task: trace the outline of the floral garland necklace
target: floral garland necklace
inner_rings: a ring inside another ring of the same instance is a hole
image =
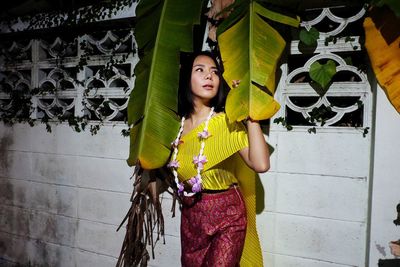
[[[174,179],[178,189],[178,193],[180,194],[184,193],[185,196],[192,196],[202,190],[202,181],[201,172],[204,168],[204,164],[208,161],[205,155],[203,155],[205,146],[205,140],[210,136],[208,130],[208,125],[211,118],[214,113],[214,107],[212,107],[204,125],[203,131],[197,133],[201,143],[200,146],[200,150],[198,155],[193,157],[193,163],[196,165],[197,175],[189,179],[189,182],[192,186],[192,192],[190,193],[184,191],[184,182],[179,182],[177,169],[179,168],[179,163],[177,160],[178,151],[178,147],[181,141],[181,136],[183,132],[184,128],[185,117],[182,117],[181,121],[181,125],[176,138],[172,144],[173,150],[174,148],[172,159],[167,166],[172,169]]]

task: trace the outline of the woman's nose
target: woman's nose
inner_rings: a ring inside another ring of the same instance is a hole
[[[205,79],[212,79],[212,77],[211,72],[209,72],[205,75]]]

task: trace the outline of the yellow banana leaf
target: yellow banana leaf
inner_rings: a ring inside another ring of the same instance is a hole
[[[259,120],[267,119],[271,117],[279,110],[280,106],[273,98],[276,85],[275,77],[278,62],[286,44],[284,40],[276,30],[265,21],[262,17],[292,26],[298,27],[300,19],[287,16],[271,11],[263,7],[254,1],[249,4],[248,12],[238,11],[235,15],[239,13],[243,16],[234,22],[232,26],[218,35],[218,41],[225,70],[224,77],[230,86],[234,80],[240,80],[239,86],[231,90],[228,95],[226,105],[226,113],[230,121],[240,121],[250,116],[252,119]]]
[[[400,113],[400,35],[398,35],[396,39],[389,44],[385,40],[380,30],[370,16],[364,19],[365,40],[365,44],[371,63],[373,70],[380,85],[385,92],[389,100],[396,110]],[[384,18],[387,19],[389,15]]]
[[[128,123],[131,127],[130,134],[130,152],[127,165],[133,166],[139,162],[140,166],[145,169],[153,169],[161,167],[167,162],[170,154],[170,144],[175,137],[179,128],[179,122],[177,114],[177,100],[179,77],[179,57],[180,51],[190,52],[193,48],[193,24],[199,24],[203,0],[141,0],[136,8],[137,22],[135,29],[135,34],[138,47],[140,60],[135,69],[135,85],[130,96],[128,107]]]

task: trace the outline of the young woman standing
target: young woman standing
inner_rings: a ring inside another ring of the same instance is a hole
[[[226,96],[221,68],[216,59],[210,52],[202,52],[192,56],[187,65],[181,65],[178,112],[182,117],[180,130],[173,144],[173,152],[169,166],[173,171],[178,190],[182,200],[181,228],[182,266],[192,267],[211,266],[248,266],[262,266],[262,257],[255,225],[255,211],[254,172],[264,172],[268,170],[270,165],[268,148],[258,122],[250,118],[244,123],[229,123],[223,110]]]

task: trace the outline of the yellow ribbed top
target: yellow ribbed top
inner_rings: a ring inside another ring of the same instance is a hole
[[[243,148],[248,146],[248,139],[245,127],[242,123],[227,124],[227,119],[224,113],[220,113],[210,119],[208,130],[210,135],[205,141],[204,155],[207,157],[207,163],[205,163],[204,168],[201,173],[202,179],[202,185],[203,189],[213,189],[211,190],[227,189],[232,184],[238,182],[234,174],[234,167],[232,163],[232,155]],[[180,181],[186,181],[197,174],[196,166],[193,163],[193,157],[198,155],[201,142],[197,134],[202,131],[204,127],[204,122],[180,138],[184,142],[179,145],[177,159],[179,163],[178,173]]]
[[[247,166],[237,152],[243,148],[248,147],[248,138],[246,129],[243,124],[237,122],[229,124],[225,113],[220,113],[210,119],[208,129],[210,135],[205,141],[204,155],[207,157],[207,161],[201,174],[202,178],[202,185],[203,189],[209,189],[213,190],[226,189],[233,183],[238,183],[243,194],[246,206],[247,214],[247,228],[245,244],[240,264],[241,267],[258,267],[263,266],[262,255],[257,232],[255,210],[256,203],[255,188],[255,179],[256,173]],[[177,158],[180,166],[177,170],[180,181],[186,181],[197,174],[197,170],[193,162],[193,157],[199,154],[200,148],[200,141],[197,134],[202,131],[204,127],[204,122],[182,137]]]

